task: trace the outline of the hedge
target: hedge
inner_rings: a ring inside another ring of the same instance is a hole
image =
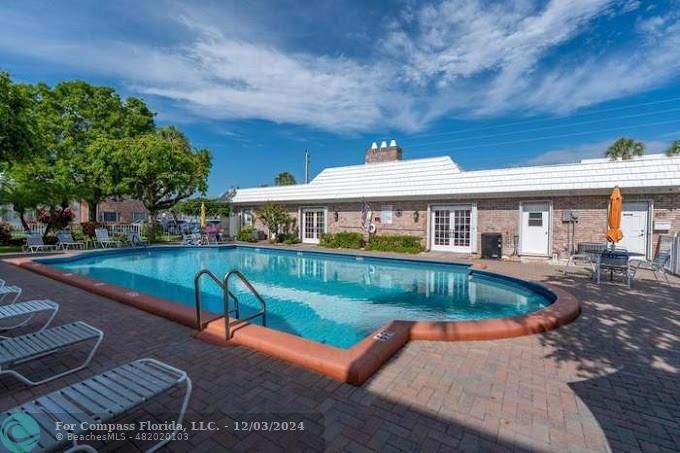
[[[340,232],[333,234],[321,234],[320,243],[321,247],[334,248],[359,249],[363,247],[364,243],[362,234],[354,232]]]
[[[416,254],[422,252],[423,249],[420,238],[416,236],[402,235],[383,235],[379,236],[371,236],[367,246],[367,250],[376,251],[396,252]]]

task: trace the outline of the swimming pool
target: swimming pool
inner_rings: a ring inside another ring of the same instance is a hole
[[[234,246],[221,247],[165,247],[88,253],[69,258],[60,258],[40,261],[59,269],[175,302],[190,307],[194,306],[194,276],[200,269],[208,269],[220,276],[234,268],[243,272],[267,302],[267,326],[318,342],[344,349],[348,349],[391,320],[448,321],[495,319],[531,314],[553,303],[554,295],[540,286],[518,280],[481,272],[469,273],[469,266],[421,261],[362,257],[347,255]],[[207,279],[202,282],[203,309],[218,314],[222,314],[222,294],[218,287]],[[233,290],[241,302],[242,315],[255,312],[258,306],[252,294],[237,282]]]

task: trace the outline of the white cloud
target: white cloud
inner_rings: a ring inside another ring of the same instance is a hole
[[[337,132],[358,132],[392,129],[415,131],[444,116],[471,117],[516,112],[568,113],[579,108],[643,91],[680,75],[680,18],[674,12],[635,21],[636,40],[612,47],[572,49],[566,58],[555,58],[556,50],[587,34],[596,18],[639,13],[639,0],[552,0],[546,4],[535,0],[490,3],[479,0],[445,0],[427,4],[409,3],[384,30],[375,30],[375,36],[384,36],[370,52],[371,60],[332,55],[288,45],[284,38],[258,29],[257,21],[249,22],[246,14],[220,16],[217,21],[173,9],[166,13],[181,39],[166,46],[109,39],[104,35],[85,42],[78,36],[61,35],[17,16],[0,21],[0,51],[16,54],[121,79],[134,94],[158,97],[180,114],[199,119],[257,119],[310,126]],[[228,26],[215,26],[227,20]]]
[[[583,159],[596,158],[602,157],[606,149],[612,144],[616,137],[611,138],[613,139],[608,140],[560,148],[547,151],[529,159],[523,164],[530,165],[546,165],[578,162]],[[644,141],[646,148],[648,154],[665,152],[668,146],[668,142],[658,141]]]

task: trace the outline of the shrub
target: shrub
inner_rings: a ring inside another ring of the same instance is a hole
[[[320,245],[329,248],[336,248],[359,249],[364,245],[363,237],[361,233],[351,232],[340,232],[333,234],[322,234],[320,240]]]
[[[256,239],[254,237],[254,232],[255,230],[253,226],[248,225],[240,229],[237,235],[237,240],[247,242],[256,242]]]
[[[96,229],[104,227],[104,224],[97,222],[83,222],[79,225],[81,225],[81,229],[83,234],[88,237],[93,238],[95,237],[95,231]]]
[[[9,223],[3,222],[4,223],[0,223],[0,244],[3,245],[10,245],[12,238],[12,227]]]
[[[423,250],[420,237],[415,236],[403,235],[386,235],[382,236],[372,236],[369,240],[367,249],[374,251],[385,251],[416,254],[422,252]]]
[[[281,233],[277,235],[276,236],[276,240],[278,243],[293,244],[299,243],[299,239],[297,234],[293,233]]]

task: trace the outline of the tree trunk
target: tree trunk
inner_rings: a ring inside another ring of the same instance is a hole
[[[22,225],[25,231],[29,231],[31,229],[30,228],[25,218],[25,213],[22,209],[22,211],[18,212],[19,218]]]
[[[97,222],[97,209],[99,200],[93,199],[89,199],[88,201],[87,199],[88,211],[88,218],[90,222]]]
[[[157,213],[154,211],[149,211],[148,228],[148,239],[151,243],[156,240],[157,230]]]

